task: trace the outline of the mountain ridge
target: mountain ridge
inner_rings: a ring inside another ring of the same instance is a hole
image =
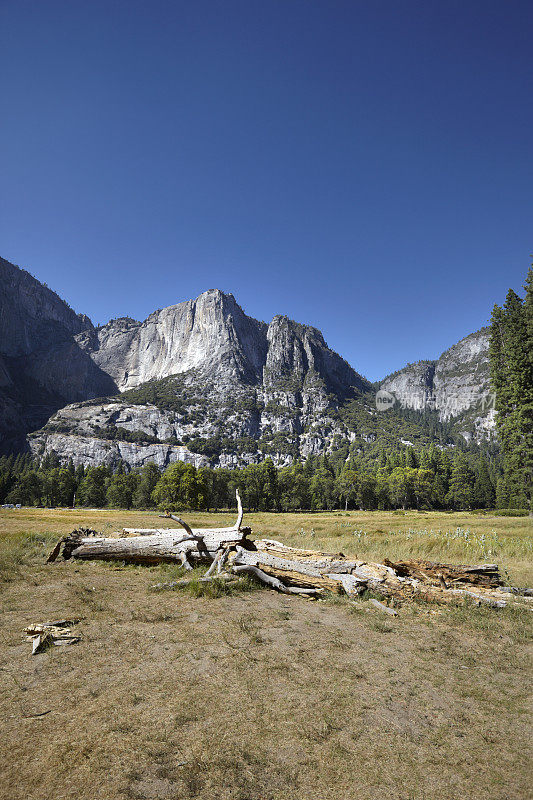
[[[483,327],[477,331],[471,333],[447,349],[434,361],[422,360],[408,365],[383,379],[379,385],[381,389],[392,393],[401,407],[423,411],[435,410],[443,422],[454,418],[459,431],[467,440],[483,438],[494,429],[494,405],[490,382],[490,372],[488,351],[490,327]]]
[[[77,314],[55,293],[26,272],[1,259],[0,310],[0,431],[5,449],[20,447],[27,434],[27,445],[37,457],[53,450],[64,460],[75,456],[84,440],[87,463],[145,463],[147,446],[158,449],[156,461],[163,465],[173,460],[209,461],[220,466],[234,466],[272,455],[281,463],[342,447],[360,447],[390,433],[390,426],[376,410],[373,385],[327,345],[321,330],[276,314],[269,324],[247,315],[232,294],[211,288],[197,297],[154,311],[143,321],[121,316],[95,328],[88,316]],[[444,421],[456,417],[446,412],[443,398],[476,386],[486,394],[488,341],[476,332],[448,349],[434,362],[417,362],[431,365],[421,409],[435,408]],[[404,408],[414,408],[405,400],[410,392],[421,392],[420,372],[408,365],[380,382],[380,387],[395,392]],[[463,375],[451,375],[466,346],[471,358]],[[480,424],[464,438],[487,436],[490,427]],[[457,414],[468,412],[472,404],[467,399]]]
[[[87,354],[80,349],[75,340],[77,334],[93,328],[91,320],[85,315],[76,313],[54,292],[35,278],[27,271],[17,267],[4,259],[0,260],[0,435],[4,450],[21,448],[26,432],[45,423],[52,413],[67,403],[114,392],[115,388],[111,378],[97,367]]]

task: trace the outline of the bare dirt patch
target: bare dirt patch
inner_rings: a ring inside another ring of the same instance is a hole
[[[149,586],[166,574],[164,569],[125,567],[100,563],[60,563],[44,567],[41,558],[47,548],[34,539],[1,592],[0,670],[2,731],[0,796],[6,800],[80,798],[126,799],[201,798],[240,800],[359,798],[406,800],[475,798],[521,800],[530,796],[527,743],[531,733],[528,710],[530,612],[508,609],[409,607],[392,619],[363,603],[353,606],[342,600],[311,602],[262,590],[235,596],[196,598],[177,592],[150,593]],[[21,631],[30,623],[81,616],[75,631],[84,637],[78,645],[54,648],[33,657]],[[33,535],[47,535],[50,520],[33,519]],[[97,528],[89,513],[82,522]]]

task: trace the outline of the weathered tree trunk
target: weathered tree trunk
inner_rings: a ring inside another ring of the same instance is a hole
[[[95,532],[86,530],[74,531],[58,543],[48,558],[49,563],[55,560],[61,554],[66,558],[113,560],[147,564],[176,561],[190,568],[190,560],[198,562],[212,562],[220,551],[226,547],[239,545],[244,548],[251,546],[245,539],[251,532],[249,528],[241,527],[243,515],[241,500],[237,491],[238,516],[234,526],[209,529],[191,529],[188,524],[178,517],[169,514],[165,516],[181,524],[185,531],[174,529],[124,529],[123,534],[117,537],[102,537]],[[124,535],[124,531],[128,531],[130,535]]]
[[[391,562],[386,561],[382,564],[346,558],[343,554],[330,554],[287,547],[279,542],[268,540],[255,540],[255,549],[249,551],[237,546],[232,565],[235,570],[240,570],[240,565],[248,565],[280,581],[286,586],[314,589],[320,592],[327,590],[356,595],[367,589],[400,603],[412,600],[424,600],[430,602],[445,603],[456,602],[464,597],[471,598],[477,602],[502,607],[506,605],[505,593],[497,588],[501,582],[496,565],[460,566],[417,561],[403,562],[403,569],[397,571]],[[453,589],[438,578],[442,575],[453,576]],[[408,562],[409,571],[405,566]]]
[[[498,607],[504,606],[514,594],[528,595],[531,591],[502,587],[497,564],[465,565],[441,564],[419,560],[376,563],[346,557],[341,553],[333,554],[290,547],[276,541],[264,539],[253,541],[247,539],[251,529],[242,526],[242,505],[237,492],[238,516],[235,525],[227,528],[193,529],[179,517],[166,515],[182,526],[183,531],[172,529],[125,529],[116,537],[103,537],[92,531],[83,530],[75,531],[57,544],[47,560],[54,561],[62,551],[63,558],[115,560],[151,564],[174,560],[191,570],[191,562],[208,562],[211,566],[202,581],[218,579],[229,580],[242,573],[251,574],[268,586],[284,593],[318,597],[328,591],[344,593],[354,596],[369,590],[398,604],[413,600],[443,603],[456,602],[464,597]],[[186,585],[189,581],[184,579],[171,584],[178,586]]]

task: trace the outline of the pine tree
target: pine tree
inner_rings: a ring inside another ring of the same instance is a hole
[[[495,501],[495,494],[494,487],[492,483],[488,466],[486,459],[480,458],[479,465],[475,481],[473,501],[474,506],[478,508],[493,508]]]
[[[495,306],[492,314],[490,346],[489,351],[492,385],[496,398],[496,423],[504,459],[504,473],[505,495],[509,495],[509,503],[515,507],[528,506],[531,512],[531,501],[533,478],[533,330],[532,312],[533,306],[533,272],[530,268],[525,286],[526,297],[524,301],[511,289],[508,293],[504,307]],[[503,486],[499,497],[503,497]]]
[[[496,489],[496,509],[505,509],[509,508],[509,491],[503,476],[497,480]]]
[[[262,495],[260,503],[261,510],[273,510],[278,508],[278,477],[276,469],[271,458],[267,458],[261,465],[260,468],[262,479]]]
[[[533,266],[530,266],[524,287],[526,292],[523,306],[525,321],[526,344],[525,348],[526,354],[524,384],[524,396],[522,406],[522,416],[521,421],[524,437],[524,448],[525,452],[524,467],[526,490],[528,497],[530,516],[533,516],[533,389]]]
[[[471,509],[474,495],[474,475],[470,467],[466,457],[462,452],[457,450],[453,463],[450,480],[450,486],[447,498],[447,503],[453,508],[463,510],[467,510]]]

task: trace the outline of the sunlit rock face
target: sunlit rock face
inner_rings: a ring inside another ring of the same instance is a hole
[[[208,459],[201,455],[191,452],[184,446],[152,444],[141,444],[119,441],[109,441],[94,437],[88,437],[60,434],[29,435],[30,449],[34,456],[41,458],[52,453],[57,454],[64,463],[72,461],[75,466],[82,464],[87,467],[94,466],[108,466],[114,469],[121,463],[127,464],[132,469],[140,468],[149,463],[154,463],[162,469],[177,461],[188,463],[198,467],[208,465]]]
[[[147,381],[195,370],[214,375],[218,374],[230,381],[258,381],[267,352],[266,325],[245,315],[233,297],[216,290],[208,290],[196,299],[177,304],[155,312],[142,323],[129,319],[117,319],[100,328],[78,337],[78,341],[97,365],[112,377],[121,391],[132,388]]]
[[[152,455],[155,448],[201,440],[212,443],[207,449],[209,464],[224,466],[259,462],[268,454],[279,464],[332,447],[334,436],[343,434],[338,422],[330,419],[330,414],[345,398],[371,391],[371,385],[327,346],[320,331],[277,315],[269,326],[245,315],[232,296],[213,289],[195,299],[153,313],[143,324],[123,317],[97,329],[91,327],[75,337],[78,345],[123,391],[109,402],[72,404],[58,411],[41,431],[31,436],[28,443],[35,455],[55,450],[63,461],[71,457],[83,438],[83,458],[93,464],[98,461],[96,441],[102,440],[101,463],[108,463],[119,451],[131,466]],[[162,459],[181,460],[183,451],[169,449],[164,453],[158,449],[158,464]],[[168,409],[148,401],[152,392],[163,392]],[[134,448],[127,448],[110,437],[135,437]],[[212,448],[223,438],[225,451],[217,452]],[[199,459],[203,464],[208,458],[199,453]]]
[[[489,329],[485,328],[467,337],[444,352],[439,359],[436,365],[434,379],[435,402],[442,419],[448,419],[457,416],[463,412],[486,404],[490,391],[489,356]]]
[[[38,456],[54,450],[63,461],[115,464],[122,459],[133,468],[154,459],[161,467],[175,460],[229,467],[259,462],[269,456],[279,465],[346,446],[356,450],[379,437],[381,415],[375,410],[374,387],[327,345],[321,331],[278,314],[269,324],[247,316],[231,294],[212,289],[193,299],[154,312],[143,322],[124,317],[95,328],[88,317],[75,313],[63,300],[25,271],[0,259],[0,447],[4,452],[25,446]],[[451,347],[436,361],[409,365],[380,384],[395,395],[400,405],[421,410],[434,408],[441,420],[451,420],[467,439],[485,439],[493,430],[488,372],[488,331],[484,329]],[[398,427],[397,442],[403,442]]]
[[[406,408],[421,410],[435,409],[441,421],[455,420],[459,431],[468,439],[474,438],[477,442],[494,434],[495,418],[490,381],[489,352],[489,328],[484,328],[469,335],[443,353],[437,361],[411,364],[383,380],[379,387],[394,394],[399,404]]]

